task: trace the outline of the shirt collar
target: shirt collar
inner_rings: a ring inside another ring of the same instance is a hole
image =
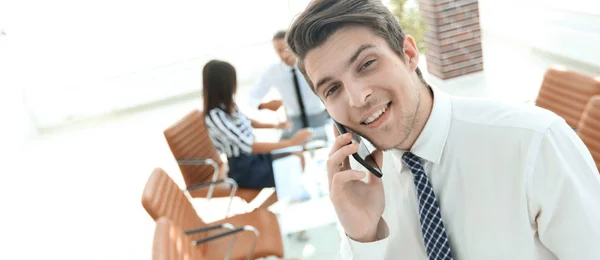
[[[296,65],[292,66],[289,66],[282,61],[279,61],[279,64],[282,69],[292,72],[291,71],[294,67],[297,71],[298,70]]]
[[[451,119],[451,103],[450,96],[435,87],[431,87],[433,94],[433,103],[432,110],[426,123],[425,126],[410,150],[414,154],[428,161],[438,164],[440,163],[442,154],[446,143],[450,127]]]

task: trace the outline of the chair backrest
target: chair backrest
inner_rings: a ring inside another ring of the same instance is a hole
[[[207,129],[205,125],[204,114],[200,111],[196,109],[187,114],[168,128],[164,130],[164,135],[172,153],[175,159],[212,159],[221,167],[224,163],[221,159],[219,154],[209,137]],[[213,175],[213,168],[209,165],[179,165],[184,180],[187,186],[211,180]],[[226,172],[220,171],[220,178],[226,177]]]
[[[179,187],[162,168],[156,168],[152,173],[145,186],[142,197],[142,204],[150,216],[155,220],[164,217],[168,218],[184,230],[189,230],[203,227],[207,225],[201,220],[196,211],[184,193]]]
[[[585,143],[593,157],[597,167],[598,167],[600,171],[600,95],[592,97],[586,106],[581,119],[579,123],[577,128],[577,132],[581,139]]]
[[[583,111],[588,101],[592,96],[600,94],[600,80],[594,78],[577,72],[564,70],[554,67],[548,69],[545,74],[543,81],[536,100],[536,105],[549,110],[564,118],[571,127],[576,127]]]
[[[188,236],[186,236],[184,231],[167,218],[161,217],[156,222],[153,244],[152,259],[155,260],[200,260],[205,259],[199,246],[192,245],[192,239]]]

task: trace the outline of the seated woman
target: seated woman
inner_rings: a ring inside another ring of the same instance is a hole
[[[304,144],[313,135],[306,130],[298,131],[292,138],[278,142],[256,142],[253,132],[253,128],[276,128],[281,129],[289,127],[288,123],[274,124],[264,123],[249,119],[239,111],[234,101],[234,97],[237,87],[236,71],[232,65],[224,61],[212,60],[206,64],[203,70],[203,94],[205,121],[211,140],[219,152],[227,154],[229,169],[229,177],[235,180],[241,188],[260,189],[267,187],[275,187],[275,183],[272,163],[273,159],[271,152],[275,150]]]

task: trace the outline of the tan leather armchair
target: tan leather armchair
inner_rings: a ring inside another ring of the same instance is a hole
[[[581,118],[577,127],[578,131],[576,131],[589,150],[599,170],[600,170],[600,95],[598,95],[593,97],[588,101]]]
[[[248,226],[242,227],[233,227],[229,230],[199,239],[194,240],[189,236],[188,232],[183,231],[180,227],[176,225],[169,219],[165,217],[161,217],[156,222],[153,244],[153,249],[152,256],[153,260],[184,260],[189,259],[200,260],[209,259],[210,256],[205,253],[202,249],[205,243],[218,240],[228,240],[232,249],[235,245],[236,239],[236,235],[247,230],[253,231],[253,227]],[[249,252],[247,259],[252,259],[252,252]],[[224,259],[230,259],[229,254]]]
[[[236,227],[250,226],[255,228],[259,235],[255,245],[255,249],[251,250],[256,236],[251,232],[243,232],[238,234],[233,248],[231,252],[231,259],[244,259],[252,250],[257,258],[269,256],[283,257],[283,243],[278,220],[273,213],[260,207],[249,213],[242,214],[211,223],[206,223],[201,219],[185,194],[171,178],[161,168],[156,168],[152,173],[147,182],[142,195],[142,205],[153,219],[157,220],[161,217],[166,217],[188,234],[192,240],[204,239],[223,231],[227,224]],[[206,259],[224,259],[230,247],[230,240],[220,239],[208,242],[196,249],[203,253]]]
[[[546,72],[535,103],[538,106],[549,110],[564,118],[572,128],[576,128],[583,111],[588,101],[592,96],[600,94],[600,80],[591,77],[577,72],[560,69],[556,67],[551,67]]]
[[[177,161],[187,187],[219,180],[227,179],[228,165],[222,161],[218,152],[209,137],[202,112],[198,110],[193,110],[166,129],[164,131],[164,135],[172,153]],[[197,186],[192,190],[188,191],[192,197],[200,197],[205,198],[230,196],[233,188],[230,182],[221,181],[220,183],[213,185],[203,185]],[[260,192],[260,190],[244,189],[237,189],[234,194],[248,202],[252,201]]]
[[[180,260],[189,259],[202,260],[207,259],[204,255],[199,246],[193,245],[192,240],[189,236],[185,235],[185,232],[175,225],[168,218],[162,217],[157,220],[155,228],[152,251],[152,260]]]

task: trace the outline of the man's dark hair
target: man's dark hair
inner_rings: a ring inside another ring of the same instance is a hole
[[[287,43],[290,49],[298,58],[298,67],[313,90],[314,92],[314,85],[306,74],[304,63],[307,53],[323,44],[328,38],[338,30],[347,26],[364,26],[369,28],[388,43],[391,49],[395,51],[400,57],[404,56],[403,52],[404,32],[395,18],[388,8],[383,5],[380,0],[314,0],[309,5],[296,19],[288,30]],[[423,83],[425,83],[421,71],[417,67],[416,72]]]
[[[281,30],[277,32],[274,35],[272,40],[281,40],[285,39],[286,34],[286,30]]]
[[[236,105],[233,96],[236,92],[237,86],[236,70],[232,65],[227,62],[218,60],[211,60],[203,67],[203,91],[204,113],[207,114],[214,108],[219,108],[231,115],[236,109]]]

